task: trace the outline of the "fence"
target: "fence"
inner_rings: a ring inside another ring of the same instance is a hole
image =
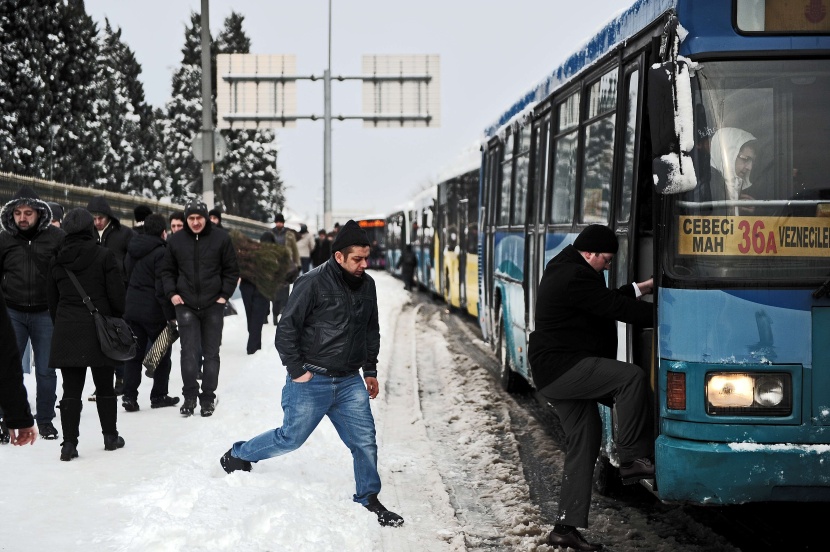
[[[147,198],[54,182],[35,178],[0,172],[0,206],[11,200],[22,185],[26,184],[33,188],[42,200],[57,202],[67,211],[73,208],[87,206],[91,198],[102,195],[107,201],[116,217],[126,226],[134,225],[133,210],[137,205],[145,205],[153,211],[166,217],[176,211],[183,210],[184,206]],[[229,230],[236,229],[254,239],[258,239],[264,231],[270,228],[269,224],[228,214],[222,214],[222,226]]]

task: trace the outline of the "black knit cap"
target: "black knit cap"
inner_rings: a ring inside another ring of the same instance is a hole
[[[618,250],[618,242],[615,233],[609,228],[603,225],[593,224],[585,228],[578,236],[572,245],[579,251],[594,253],[612,253],[616,254]]]
[[[152,209],[145,205],[139,205],[134,208],[134,220],[137,222],[143,222],[148,215],[152,214]]]
[[[207,219],[209,218],[207,205],[198,198],[194,198],[189,200],[185,207],[184,212],[185,218],[186,218],[193,214],[198,214]]]
[[[366,233],[354,220],[349,220],[346,224],[341,227],[336,236],[331,246],[332,252],[341,251],[350,246],[370,246],[370,242]]]
[[[283,214],[282,213],[278,213],[275,215],[274,222],[277,223],[285,223],[285,219]]]
[[[92,233],[94,228],[94,222],[92,214],[84,208],[75,208],[68,211],[63,218],[62,228],[68,235],[80,233]]]

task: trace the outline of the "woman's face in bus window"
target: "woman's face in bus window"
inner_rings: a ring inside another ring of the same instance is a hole
[[[744,145],[737,156],[735,162],[735,172],[736,176],[744,180],[748,179],[752,169],[756,154],[754,148],[749,145]]]

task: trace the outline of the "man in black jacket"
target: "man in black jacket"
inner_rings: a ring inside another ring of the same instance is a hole
[[[355,221],[350,220],[342,229],[333,243],[334,256],[325,264],[301,276],[296,282],[277,329],[275,345],[288,372],[282,398],[284,415],[282,427],[264,433],[248,441],[238,441],[219,461],[227,473],[239,470],[250,471],[251,463],[291,452],[303,444],[324,417],[328,416],[353,456],[356,485],[354,500],[375,514],[382,526],[401,526],[404,518],[385,508],[378,500],[381,484],[377,468],[377,451],[374,422],[369,403],[379,392],[376,367],[380,341],[375,281],[366,272],[370,250],[368,237]],[[364,382],[359,376],[362,367]]]
[[[25,350],[30,339],[34,352],[37,388],[36,397],[36,419],[41,436],[47,440],[57,439],[58,434],[52,422],[55,416],[57,375],[54,368],[49,368],[49,359],[53,325],[48,309],[46,280],[50,263],[63,241],[65,232],[51,224],[52,216],[49,206],[28,186],[24,185],[17,193],[0,211],[0,224],[3,230],[0,234],[0,275],[2,279],[2,289],[15,335],[18,352]],[[13,337],[4,335],[1,339],[9,339]]]
[[[99,244],[111,250],[115,255],[125,288],[129,285],[124,263],[128,246],[135,233],[131,228],[122,225],[119,218],[115,216],[105,197],[101,196],[95,196],[88,202],[87,209],[93,216],[97,240]],[[122,395],[124,386],[124,365],[120,364],[115,369],[115,395]],[[95,400],[93,395],[89,400]]]
[[[164,262],[166,247],[166,219],[160,214],[151,214],[142,220],[142,232],[137,234],[130,242],[125,264],[129,280],[126,295],[126,307],[124,316],[137,338],[137,356],[125,363],[125,381],[122,405],[127,412],[139,411],[138,388],[141,381],[142,362],[145,355],[168,323],[175,323],[175,310],[171,302],[166,298],[161,280],[159,276]],[[168,396],[168,382],[171,369],[170,347],[160,360],[153,376],[154,383],[150,395],[151,408],[169,407],[178,404],[180,398]]]
[[[224,306],[236,289],[239,273],[235,251],[228,232],[216,230],[208,218],[208,207],[198,199],[191,199],[185,208],[186,227],[168,238],[165,260],[161,273],[165,296],[174,304],[181,342],[181,364],[184,402],[179,411],[185,416],[193,415],[198,397],[203,417],[212,415],[215,409],[220,363],[219,355],[224,319]],[[201,393],[198,379],[200,350],[203,358],[203,370]]]
[[[645,372],[638,366],[616,360],[617,348],[616,321],[647,326],[652,326],[652,305],[635,298],[652,292],[653,281],[625,285],[616,290],[608,290],[603,273],[609,267],[618,249],[617,237],[610,228],[600,225],[590,225],[579,234],[575,241],[552,259],[546,267],[538,289],[535,330],[530,336],[528,354],[534,383],[558,415],[567,439],[567,446],[557,522],[547,541],[550,545],[588,551],[601,549],[601,545],[588,543],[575,527],[587,527],[594,467],[601,442],[601,423],[597,403],[614,405],[618,426],[615,437],[621,465],[620,474],[626,484],[654,476],[653,457],[653,439],[648,411],[647,381]]]

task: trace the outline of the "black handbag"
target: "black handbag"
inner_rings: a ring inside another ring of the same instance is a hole
[[[122,362],[134,358],[137,350],[137,339],[129,326],[123,318],[102,315],[94,305],[71,270],[64,269],[75,286],[94,319],[98,340],[102,353],[110,359]]]

